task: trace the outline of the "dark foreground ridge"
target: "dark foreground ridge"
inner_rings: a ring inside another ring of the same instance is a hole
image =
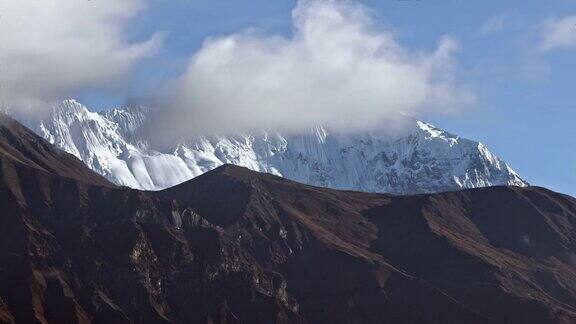
[[[70,155],[58,151],[20,125],[3,117],[0,127],[0,323],[238,323],[310,322],[315,323],[478,323],[501,322],[519,323],[576,322],[576,199],[541,188],[494,187],[447,193],[399,197],[322,189],[227,165],[163,192],[144,192],[113,186]]]

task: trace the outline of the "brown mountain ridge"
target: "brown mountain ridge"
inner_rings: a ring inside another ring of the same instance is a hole
[[[399,196],[330,190],[310,186],[228,165],[161,192],[145,192],[114,186],[85,167],[77,158],[58,150],[13,120],[2,116],[0,124],[0,323],[21,323],[335,323],[513,323],[576,322],[576,199],[541,188],[496,187],[435,194]]]

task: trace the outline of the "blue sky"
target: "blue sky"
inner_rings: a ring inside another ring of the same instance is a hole
[[[434,52],[443,36],[448,35],[458,44],[459,50],[453,54],[454,67],[452,76],[456,85],[470,90],[476,98],[475,103],[465,105],[452,113],[440,113],[435,110],[421,112],[420,118],[459,135],[483,142],[531,183],[576,196],[576,79],[576,2],[572,0],[542,1],[394,0],[365,0],[359,2],[370,10],[379,26],[394,33],[396,40],[404,49],[414,52]],[[150,36],[158,32],[163,38],[162,44],[149,55],[144,51],[133,55],[138,57],[123,87],[101,87],[102,82],[69,93],[95,109],[119,105],[134,98],[139,98],[164,85],[168,79],[181,75],[187,68],[191,56],[201,48],[205,39],[222,37],[255,27],[265,34],[280,35],[290,39],[293,29],[291,14],[297,1],[277,0],[197,0],[185,1],[151,0],[127,22],[121,25],[121,36],[134,43],[143,42],[150,43]],[[103,44],[115,50],[119,45],[113,40]],[[119,63],[119,69],[125,66]]]

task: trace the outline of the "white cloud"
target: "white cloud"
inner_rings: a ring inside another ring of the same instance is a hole
[[[411,51],[399,45],[392,33],[383,29],[367,9],[355,2],[330,0],[301,0],[293,11],[293,36],[266,35],[259,30],[250,30],[228,36],[207,39],[200,50],[191,59],[187,70],[173,85],[170,101],[161,103],[167,107],[153,124],[165,132],[214,131],[218,132],[252,129],[298,130],[316,124],[347,130],[372,127],[401,113],[413,114],[422,109],[437,110],[457,107],[470,101],[471,94],[455,86],[452,60],[458,44],[449,36],[440,38],[438,48],[428,53]]]
[[[480,30],[480,34],[484,36],[487,36],[498,32],[504,29],[506,24],[510,18],[508,15],[502,14],[497,15],[492,17],[481,26]]]
[[[156,35],[143,42],[128,42],[124,37],[123,29],[127,21],[142,9],[141,0],[92,0],[0,0],[0,100],[4,104],[39,102],[59,99],[68,96],[74,91],[88,87],[116,87],[125,81],[134,64],[144,57],[151,54],[160,46],[162,36]]]
[[[541,37],[539,45],[539,49],[543,52],[549,52],[554,50],[569,49],[576,49],[576,15],[572,15],[561,18],[546,20],[542,26],[541,33]]]

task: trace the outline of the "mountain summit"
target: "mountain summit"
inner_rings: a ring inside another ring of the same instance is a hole
[[[160,190],[180,183],[227,163],[246,167],[255,171],[265,172],[308,184],[337,189],[404,194],[436,192],[497,185],[527,186],[526,182],[503,161],[488,150],[483,144],[456,136],[426,123],[410,119],[403,136],[391,136],[374,132],[338,133],[320,126],[298,134],[287,134],[260,132],[230,136],[201,136],[185,139],[167,148],[160,149],[144,138],[138,137],[138,132],[149,116],[151,111],[145,107],[132,107],[99,112],[92,112],[75,100],[68,100],[55,107],[49,117],[39,122],[27,124],[39,134],[58,147],[78,157],[92,169],[116,184],[139,189]]]

